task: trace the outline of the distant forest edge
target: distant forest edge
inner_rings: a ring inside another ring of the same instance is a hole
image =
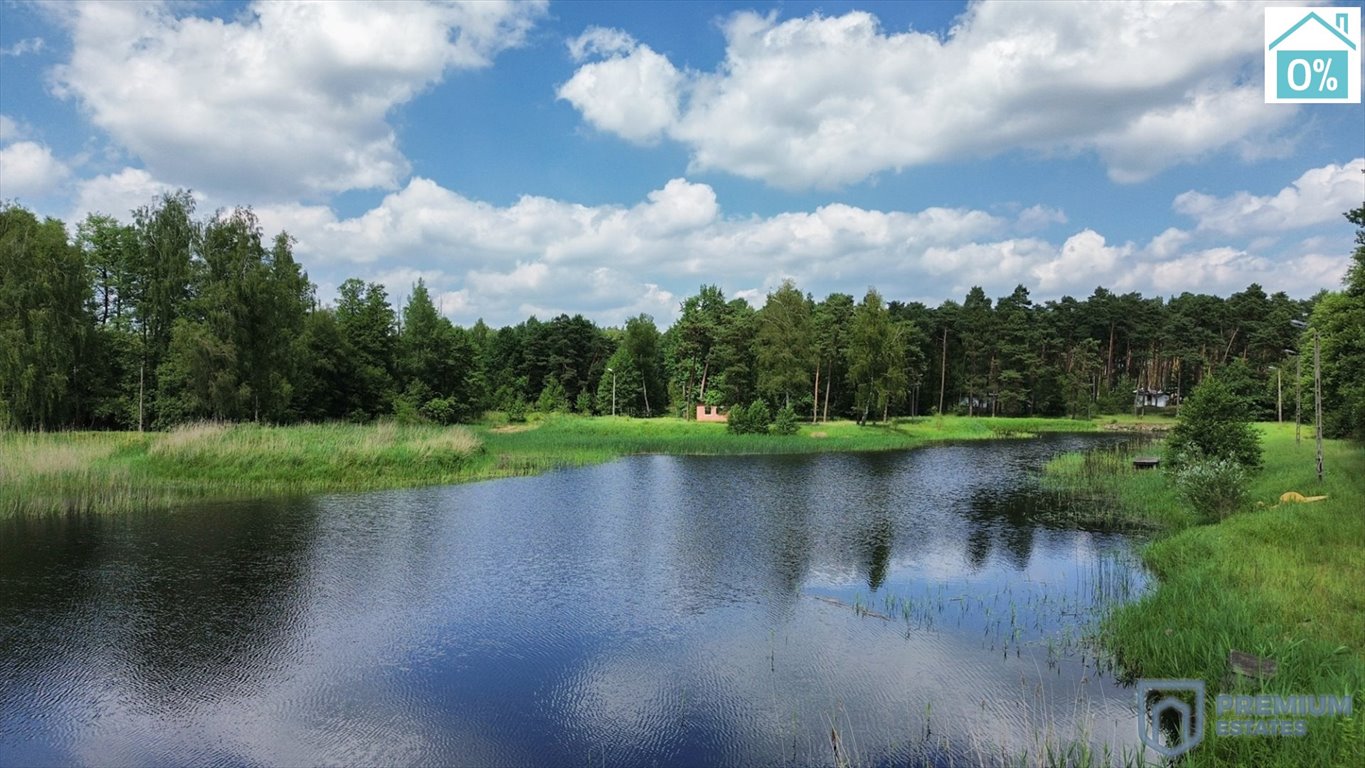
[[[1011,416],[1080,416],[1133,410],[1137,391],[1152,402],[1175,402],[1211,374],[1229,383],[1259,418],[1275,418],[1278,402],[1292,420],[1297,356],[1302,355],[1303,414],[1312,422],[1312,336],[1320,334],[1327,435],[1365,438],[1365,206],[1345,214],[1359,228],[1344,289],[1298,301],[1255,284],[1226,298],[1188,292],[1166,300],[1097,288],[1089,298],[1034,302],[1024,285],[993,302],[979,287],[937,307],[885,299],[873,288],[860,299],[836,292],[818,301],[787,281],[758,310],[708,284],[682,303],[679,319],[662,333],[647,314],[628,319],[621,328],[602,328],[580,315],[528,320],[505,328],[456,326],[438,312],[421,280],[404,306],[395,309],[380,284],[346,280],[333,306],[320,303],[284,232],[267,241],[251,209],[237,208],[196,220],[192,196],[179,191],[133,212],[131,224],[92,214],[70,236],[63,223],[12,204],[0,208],[0,423],[22,429],[157,429],[198,420],[291,422],[382,417],[450,423],[474,420],[488,410],[611,413],[640,416],[692,414],[696,405],[789,404],[806,419],[869,418],[949,412]]]

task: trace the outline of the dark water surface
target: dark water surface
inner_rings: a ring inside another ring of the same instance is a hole
[[[1043,522],[1059,501],[1037,491],[1033,478],[1047,456],[1097,443],[1077,436],[930,448],[902,453],[773,457],[641,457],[538,477],[450,487],[199,507],[167,513],[0,522],[0,765],[97,764],[801,765],[834,763],[833,731],[843,757],[855,764],[974,764],[1077,739],[1123,752],[1136,742],[1134,699],[1079,640],[1098,603],[1134,596],[1144,584],[1124,537]]]

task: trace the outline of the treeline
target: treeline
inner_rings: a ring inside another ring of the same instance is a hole
[[[762,399],[816,420],[957,412],[964,414],[1074,416],[1134,410],[1135,391],[1164,393],[1173,404],[1211,373],[1230,385],[1260,418],[1293,417],[1295,355],[1303,351],[1304,418],[1312,419],[1312,332],[1322,332],[1325,406],[1329,434],[1362,434],[1365,398],[1365,207],[1347,214],[1361,229],[1346,290],[1301,301],[1253,285],[1227,298],[1188,292],[1167,300],[1097,288],[1088,298],[1035,302],[1024,285],[994,301],[979,288],[936,307],[885,299],[873,289],[860,298],[838,292],[817,300],[786,281],[757,309],[708,285],[682,303],[679,320],[662,332],[647,314],[606,329],[576,314],[492,329],[481,320],[465,329],[443,317],[420,280],[403,306],[395,308],[381,285],[351,279],[341,285],[334,305],[321,304],[285,233],[267,239],[249,208],[226,210],[199,220],[191,196],[181,191],[133,212],[131,224],[92,214],[71,233],[56,219],[41,221],[22,206],[0,208],[0,422],[26,429],[142,429],[206,419],[288,422],[340,419],[363,421],[387,415],[445,423],[473,420],[488,410],[690,416],[696,403],[731,406]]]

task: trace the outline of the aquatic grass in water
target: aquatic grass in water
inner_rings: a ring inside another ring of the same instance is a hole
[[[1141,456],[1160,455],[1160,442],[1143,433],[1117,444],[1079,453],[1064,454],[1048,462],[1042,470],[1041,488],[1061,495],[1071,503],[1057,505],[1058,513],[1073,523],[1116,527],[1179,528],[1193,523],[1196,517],[1186,506],[1161,469],[1137,470],[1132,461]]]
[[[1078,662],[1087,676],[1110,677],[1117,671],[1112,659],[1099,644],[1099,627],[1114,608],[1137,597],[1145,587],[1141,566],[1122,549],[1102,553],[1070,583],[1013,582],[1000,585],[993,591],[974,592],[971,585],[927,585],[914,595],[886,591],[876,610],[874,597],[858,593],[848,602],[821,595],[809,596],[842,608],[862,620],[892,623],[907,635],[952,633],[1009,659],[1046,657],[1046,669],[1059,677],[1074,673],[1063,669],[1064,659],[1071,670]],[[1098,714],[1084,693],[1071,694],[1024,675],[1014,706],[1028,713],[994,731],[989,728],[972,732],[967,743],[952,743],[934,730],[933,701],[925,703],[922,714],[909,724],[909,764],[996,766],[1142,766],[1142,755],[1132,746],[1116,747],[1100,742],[1090,728]],[[1031,724],[1021,746],[1018,729],[1020,722]],[[839,736],[853,732],[853,724],[839,729]]]

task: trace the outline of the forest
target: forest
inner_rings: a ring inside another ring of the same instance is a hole
[[[601,327],[581,315],[535,318],[495,330],[481,320],[464,328],[443,317],[420,280],[399,307],[377,283],[345,280],[334,302],[320,302],[286,232],[267,238],[249,207],[224,210],[198,219],[192,195],[181,190],[132,212],[131,223],[93,214],[69,231],[64,223],[11,204],[0,209],[0,423],[23,430],[145,430],[204,420],[284,423],[395,418],[444,424],[476,420],[492,409],[522,419],[527,411],[690,417],[697,403],[727,407],[761,400],[814,421],[853,418],[861,421],[934,414],[1088,417],[1135,410],[1135,392],[1163,393],[1172,407],[1206,377],[1216,375],[1247,401],[1256,418],[1292,420],[1299,391],[1306,423],[1313,419],[1312,339],[1320,338],[1325,433],[1365,438],[1365,207],[1344,214],[1359,227],[1344,288],[1300,301],[1254,284],[1225,298],[1188,292],[1171,297],[1118,294],[1098,286],[1089,297],[1034,301],[1023,284],[994,301],[980,288],[934,307],[884,296],[872,287],[861,297],[836,292],[819,299],[787,281],[768,294],[761,309],[707,284],[682,302],[677,321],[662,330],[648,314],[626,319],[620,327]]]

